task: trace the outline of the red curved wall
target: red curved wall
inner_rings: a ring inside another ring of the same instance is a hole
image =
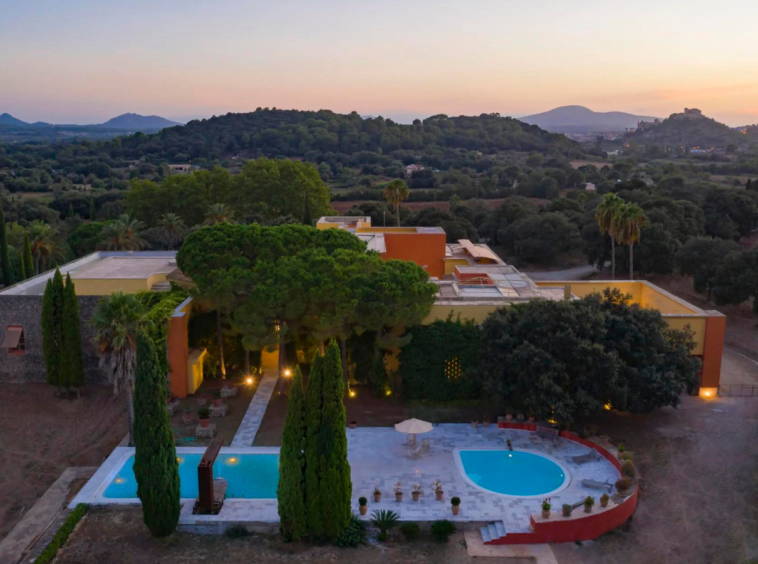
[[[636,509],[639,489],[635,488],[634,493],[619,505],[601,512],[587,514],[579,518],[569,519],[565,518],[559,513],[554,512],[550,520],[537,522],[530,517],[533,533],[511,533],[500,539],[484,544],[532,544],[552,542],[556,543],[592,540],[622,525],[629,519]],[[621,465],[614,455],[598,444],[582,438],[575,434],[567,431],[561,431],[561,437],[581,444],[596,450],[620,471]],[[520,430],[536,431],[536,423],[526,423],[498,422],[498,427]],[[580,507],[576,511],[583,511]]]

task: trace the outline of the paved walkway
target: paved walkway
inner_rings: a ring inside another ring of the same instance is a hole
[[[273,352],[263,351],[262,355],[261,364],[263,375],[261,380],[230,446],[237,447],[251,447],[259,429],[278,379],[278,357],[279,353],[278,348]]]
[[[31,551],[40,539],[47,533],[51,526],[66,510],[65,506],[69,493],[71,483],[80,478],[88,478],[95,473],[96,467],[69,467],[61,475],[0,543],[0,564],[15,564]]]

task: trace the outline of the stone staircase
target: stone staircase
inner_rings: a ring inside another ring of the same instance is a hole
[[[496,521],[484,527],[481,527],[480,530],[484,544],[493,544],[506,536],[507,534],[505,526],[502,521]]]
[[[170,282],[158,282],[154,284],[153,284],[151,288],[151,291],[157,292],[162,291],[169,291],[171,290],[171,286]]]

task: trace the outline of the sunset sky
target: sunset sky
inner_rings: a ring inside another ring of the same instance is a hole
[[[544,111],[560,105],[581,104],[598,111],[617,110],[664,117],[688,105],[732,126],[758,122],[758,1],[640,0],[613,3],[587,0],[382,0],[259,1],[209,0],[131,0],[0,0],[0,113],[7,112],[23,120],[62,123],[97,123],[127,111],[182,120],[222,113],[251,111],[258,107],[322,109],[391,117],[400,121],[441,113],[452,115],[496,112],[516,116]]]

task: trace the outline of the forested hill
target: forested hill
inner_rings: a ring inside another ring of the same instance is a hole
[[[442,160],[446,149],[478,151],[487,154],[513,150],[546,152],[553,150],[562,154],[581,154],[580,146],[561,135],[549,133],[537,127],[495,114],[484,114],[474,117],[437,115],[407,126],[382,117],[363,119],[355,112],[345,116],[326,110],[316,112],[291,110],[259,109],[252,113],[230,114],[192,122],[184,126],[169,128],[153,135],[137,135],[117,139],[107,144],[111,155],[131,158],[148,157],[180,161],[202,159],[214,160],[235,156],[304,157],[315,160],[324,153],[351,155],[362,152],[385,153],[404,150],[418,152],[430,157],[437,153]]]
[[[659,123],[640,128],[624,137],[628,141],[634,141],[645,144],[676,148],[725,148],[731,145],[738,146],[748,140],[741,132],[715,120],[702,115],[689,116],[685,114],[677,113]]]

